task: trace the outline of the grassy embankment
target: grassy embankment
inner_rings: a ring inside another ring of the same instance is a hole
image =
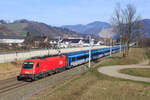
[[[148,49],[146,49],[146,55],[148,59],[150,60],[150,48]],[[150,61],[149,60],[149,65],[150,65]]]
[[[137,68],[133,68],[129,69],[124,69],[119,72],[123,73],[136,76],[146,77],[150,78],[150,69],[144,68],[139,69]],[[146,55],[149,60],[150,58],[150,51],[148,50],[146,50]],[[150,61],[149,64],[150,66]]]
[[[128,64],[136,64],[145,59],[146,59],[145,52],[145,50],[136,48],[132,49],[131,49],[129,57],[128,57],[125,59],[121,58],[121,56],[120,54],[116,54],[109,58],[105,58],[100,62],[99,66],[94,67],[96,68],[91,68],[86,72],[79,75],[75,76],[70,79],[57,84],[51,88],[48,89],[37,94],[30,99],[33,100],[78,100],[76,99],[81,100],[149,100],[150,96],[150,84],[146,84],[141,82],[137,82],[126,80],[109,77],[105,75],[101,74],[97,71],[97,68],[104,66],[112,65],[116,65],[121,64],[119,65]]]
[[[19,73],[21,69],[21,64],[22,66],[23,61],[17,61],[15,62],[1,63],[0,66],[0,80],[2,80],[17,76]]]
[[[150,69],[144,68],[139,68],[141,69],[137,68],[133,68],[129,69],[124,69],[119,72],[123,73],[136,76],[146,77],[150,78]]]

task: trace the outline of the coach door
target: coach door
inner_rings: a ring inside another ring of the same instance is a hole
[[[36,68],[36,73],[40,73],[40,70],[39,63],[37,63]]]

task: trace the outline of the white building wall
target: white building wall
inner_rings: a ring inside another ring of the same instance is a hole
[[[0,39],[0,43],[9,43],[7,44],[12,43],[23,43],[24,41],[24,39]]]

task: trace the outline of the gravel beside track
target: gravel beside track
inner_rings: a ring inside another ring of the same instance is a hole
[[[28,83],[22,82],[18,82],[14,84],[13,84],[0,88],[0,94],[6,92],[17,88],[23,86],[27,84],[30,84]]]
[[[120,70],[124,69],[133,68],[150,68],[150,66],[146,66],[148,63],[148,61],[143,62],[142,64],[130,65],[120,65],[112,66],[102,67],[98,69],[99,72],[106,75],[113,77],[125,79],[136,81],[149,82],[150,84],[150,78],[146,78],[142,77],[134,76],[126,74],[120,73]]]

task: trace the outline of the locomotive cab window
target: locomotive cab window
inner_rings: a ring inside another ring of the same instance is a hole
[[[31,62],[24,62],[23,68],[26,69],[32,69],[33,68],[33,64],[35,63]]]

